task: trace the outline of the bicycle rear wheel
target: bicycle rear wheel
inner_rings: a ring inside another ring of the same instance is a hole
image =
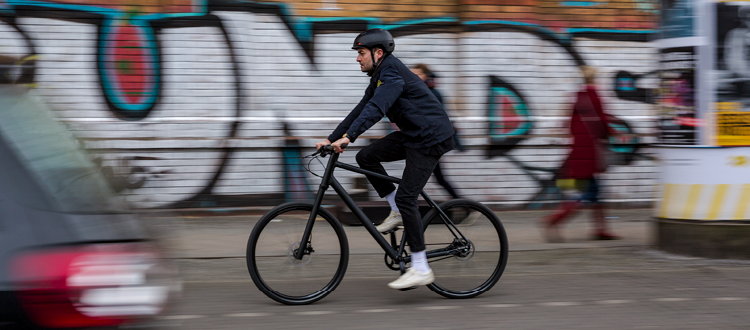
[[[348,243],[342,226],[331,213],[322,208],[319,209],[310,240],[303,257],[300,261],[294,257],[294,253],[298,248],[314,205],[306,203],[287,203],[274,208],[262,217],[255,226],[248,240],[246,259],[248,270],[254,283],[262,292],[275,301],[290,305],[310,304],[323,298],[335,289],[340,283],[344,276],[348,262]]]
[[[425,229],[424,233],[428,254],[432,251],[440,250],[453,251],[452,255],[430,258],[429,263],[435,274],[437,280],[427,287],[439,294],[449,298],[471,298],[479,295],[491,289],[497,282],[501,276],[507,263],[508,255],[508,243],[505,231],[500,221],[492,210],[475,201],[458,199],[441,204],[440,208],[457,227],[452,227],[443,220],[438,210],[431,210],[425,217],[423,221]],[[464,241],[458,231],[467,239]]]

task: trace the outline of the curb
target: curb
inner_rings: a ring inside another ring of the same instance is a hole
[[[248,215],[263,215],[276,206],[248,206],[246,207],[225,207],[177,209],[135,209],[134,212],[142,216],[157,217],[173,217],[177,216],[192,217],[235,216]],[[545,201],[536,203],[544,205],[538,208],[531,208],[525,207],[529,204],[516,204],[492,202],[481,202],[494,211],[532,211],[551,210],[557,207],[560,201]],[[654,200],[641,200],[637,201],[604,201],[606,208],[614,210],[621,209],[645,209],[653,207]],[[322,206],[330,211],[334,214],[338,214],[338,208],[344,203],[336,203]],[[586,205],[581,209],[587,209]]]

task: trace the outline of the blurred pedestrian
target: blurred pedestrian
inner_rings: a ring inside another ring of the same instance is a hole
[[[544,235],[548,242],[561,242],[562,238],[558,227],[574,211],[579,207],[584,200],[592,203],[592,213],[594,228],[592,239],[599,240],[611,240],[620,238],[607,231],[603,205],[599,199],[600,188],[596,176],[606,170],[607,155],[608,145],[606,141],[615,132],[608,124],[600,99],[597,94],[594,81],[596,71],[592,68],[585,65],[582,69],[584,76],[585,84],[577,94],[577,98],[573,108],[570,124],[570,133],[573,137],[573,142],[570,153],[560,169],[557,178],[557,185],[563,191],[564,199],[556,212],[544,219]]]
[[[425,64],[421,63],[414,65],[410,70],[422,79],[441,104],[444,104],[443,99],[439,91],[435,88],[437,75]],[[452,186],[447,180],[441,170],[440,162],[438,162],[433,172],[437,181],[454,199],[461,198],[460,197]],[[454,142],[458,150],[462,152],[466,150],[458,138],[458,132],[454,136]],[[454,130],[457,132],[454,125]]]

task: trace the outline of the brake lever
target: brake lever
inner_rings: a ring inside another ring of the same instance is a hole
[[[328,155],[333,152],[333,150],[329,150],[329,148],[332,148],[331,145],[328,145],[324,146],[319,149],[321,157],[324,158]]]

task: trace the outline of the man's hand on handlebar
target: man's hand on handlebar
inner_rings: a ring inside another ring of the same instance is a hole
[[[343,153],[344,149],[347,147],[350,142],[349,138],[347,137],[343,137],[332,144],[336,153]]]
[[[316,144],[316,150],[318,150],[322,147],[328,145],[332,144],[331,143],[328,139],[321,141],[317,143]]]
[[[338,153],[342,153],[347,146],[350,141],[348,138],[343,138],[338,140],[332,144],[328,139],[316,143],[316,147],[317,151],[314,155],[321,155],[324,157],[333,153],[334,152]]]

